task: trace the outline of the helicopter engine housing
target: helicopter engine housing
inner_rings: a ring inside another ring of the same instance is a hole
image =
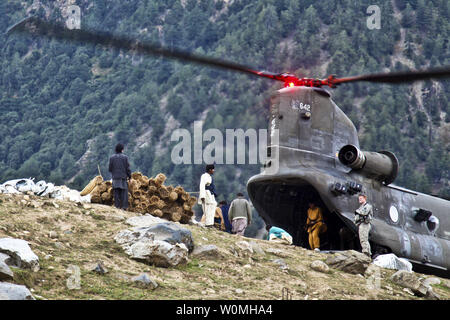
[[[375,179],[388,185],[394,181],[397,175],[399,165],[398,160],[394,154],[388,151],[372,152],[359,150],[355,145],[347,145],[342,147],[338,155],[340,162],[346,166],[358,171],[367,177]]]

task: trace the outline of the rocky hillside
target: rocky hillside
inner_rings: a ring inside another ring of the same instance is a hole
[[[170,157],[175,143],[170,139],[174,129],[186,129],[193,135],[193,121],[204,121],[204,129],[218,129],[224,136],[226,129],[266,129],[268,125],[268,96],[282,84],[243,75],[153,57],[139,56],[130,52],[26,36],[5,36],[4,31],[28,15],[36,15],[61,23],[67,23],[67,8],[75,3],[81,10],[81,28],[111,33],[247,65],[254,69],[275,72],[293,72],[300,76],[324,78],[331,73],[341,77],[361,74],[445,66],[450,64],[450,5],[446,0],[385,0],[376,2],[381,14],[381,29],[368,29],[368,8],[375,4],[370,0],[351,1],[273,0],[94,0],[2,0],[0,4],[0,142],[0,181],[24,177],[34,177],[80,190],[99,170],[107,174],[107,160],[117,142],[124,143],[133,169],[149,176],[165,171],[169,184],[185,186],[188,191],[195,191],[205,163],[176,165]],[[358,130],[362,149],[370,151],[387,150],[395,153],[400,163],[397,185],[450,198],[450,114],[450,81],[425,81],[409,85],[350,84],[333,90],[333,99],[354,122]],[[244,191],[247,180],[260,171],[260,164],[218,165],[215,175],[220,199],[230,201],[238,190]]]
[[[182,238],[182,243],[173,246],[185,254],[184,259],[178,259],[174,266],[165,267],[148,264],[149,259],[132,259],[123,242],[130,241],[139,234],[126,231],[138,226],[145,231],[144,221],[158,218],[150,216],[137,216],[133,213],[98,204],[85,204],[48,199],[27,195],[12,195],[0,194],[0,239],[7,237],[26,240],[38,258],[38,264],[32,268],[23,263],[21,268],[2,265],[0,258],[0,293],[6,282],[27,286],[35,299],[140,299],[162,300],[183,299],[247,299],[280,300],[286,292],[293,300],[356,299],[393,300],[404,299],[450,299],[450,280],[415,273],[406,274],[368,264],[364,257],[355,252],[343,252],[344,256],[315,252],[297,247],[270,243],[266,241],[235,236],[193,224],[184,226],[170,221],[170,228],[182,228],[185,235],[190,233],[189,239]],[[13,279],[6,274],[6,267],[13,273]],[[163,243],[152,239],[145,243]],[[161,259],[152,261],[157,265],[161,265]]]

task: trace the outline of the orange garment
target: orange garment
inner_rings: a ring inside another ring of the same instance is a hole
[[[327,230],[327,226],[323,221],[323,217],[321,209],[318,207],[313,208],[309,208],[307,212],[308,217],[307,218],[307,231],[309,234],[309,242],[311,249],[320,248],[320,234],[325,232]]]

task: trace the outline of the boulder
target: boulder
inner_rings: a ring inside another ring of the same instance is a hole
[[[20,239],[8,238],[0,238],[0,252],[6,253],[10,256],[12,261],[12,265],[19,268],[28,268],[34,271],[39,271],[39,259],[37,255],[32,251],[28,244],[28,242]]]
[[[0,251],[0,263],[2,263],[2,262],[8,265],[11,265],[13,262],[10,256],[4,253],[1,253]]]
[[[147,227],[136,227],[131,230],[125,230],[120,232],[116,237],[116,241],[120,244],[133,243],[143,239],[151,237],[154,240],[158,240],[167,242],[173,245],[179,243],[183,243],[188,249],[190,253],[194,249],[194,243],[191,231],[187,229],[181,227],[173,223],[165,221],[164,223],[159,223],[151,225]]]
[[[31,293],[26,287],[22,285],[18,285],[5,282],[0,282],[0,300],[35,300]]]
[[[152,232],[155,236],[155,240],[159,240],[167,242],[173,245],[183,243],[191,253],[194,248],[194,243],[191,231],[185,228],[183,228],[173,223],[167,222],[158,224],[149,227],[147,232]]]
[[[0,260],[0,281],[11,280],[13,279],[13,273],[7,264]]]
[[[133,277],[130,279],[131,281],[150,289],[155,289],[159,286],[158,285],[147,273],[141,273],[140,275]]]
[[[326,259],[325,263],[329,266],[336,269],[349,273],[354,274],[360,274],[364,275],[365,272],[369,265],[371,261],[369,257],[362,253],[352,250],[347,251],[343,251],[334,254]]]
[[[178,243],[173,245],[165,241],[157,240],[149,241],[151,240],[141,240],[131,245],[126,251],[133,259],[141,261],[145,263],[159,267],[171,267],[183,264],[187,264],[188,260],[188,248],[182,243]]]
[[[143,216],[137,216],[126,219],[126,223],[134,227],[148,227],[161,223],[167,223],[167,220],[162,219],[148,214],[147,214]]]
[[[411,289],[415,295],[422,297],[426,296],[429,288],[421,282],[419,278],[413,272],[409,272],[404,270],[400,270],[398,271],[392,275],[390,279],[395,283],[403,287]]]
[[[204,245],[198,246],[193,250],[192,255],[193,257],[204,258],[212,258],[212,259],[220,257],[220,253],[218,248],[216,245],[210,244],[212,245]]]
[[[327,264],[322,261],[318,260],[316,260],[311,263],[310,268],[316,271],[324,273],[328,273],[330,270]]]

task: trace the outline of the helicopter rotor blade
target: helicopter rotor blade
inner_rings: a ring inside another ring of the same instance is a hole
[[[445,67],[425,70],[411,71],[404,71],[388,73],[371,74],[351,77],[341,78],[334,78],[332,77],[330,82],[334,85],[338,85],[342,83],[356,82],[361,81],[384,83],[405,83],[417,81],[421,80],[434,79],[438,79],[443,78],[450,77],[450,67]]]
[[[131,50],[140,53],[188,62],[229,70],[280,81],[283,81],[281,75],[264,71],[256,71],[246,66],[215,58],[207,57],[149,43],[144,43],[134,39],[113,35],[103,32],[75,29],[69,29],[60,24],[48,22],[36,17],[28,17],[8,29],[6,33],[8,35],[15,33],[24,33],[62,40],[75,41],[85,43],[99,44],[108,47],[113,47],[118,49]]]
[[[112,35],[108,33],[103,32],[75,29],[68,29],[64,25],[45,21],[37,17],[32,16],[24,19],[7,30],[7,35],[14,33],[24,33],[62,40],[75,41],[83,43],[99,44],[108,47],[127,50],[131,50],[138,53],[156,56],[214,67],[238,72],[269,79],[284,82],[286,86],[298,85],[302,86],[319,87],[324,86],[335,87],[340,84],[360,81],[384,83],[405,83],[433,78],[436,79],[450,77],[450,67],[445,67],[426,70],[372,74],[341,78],[337,78],[330,76],[326,79],[319,80],[319,79],[298,78],[294,75],[287,73],[273,73],[265,71],[256,71],[244,65],[191,53],[154,44],[141,42],[135,39]]]

